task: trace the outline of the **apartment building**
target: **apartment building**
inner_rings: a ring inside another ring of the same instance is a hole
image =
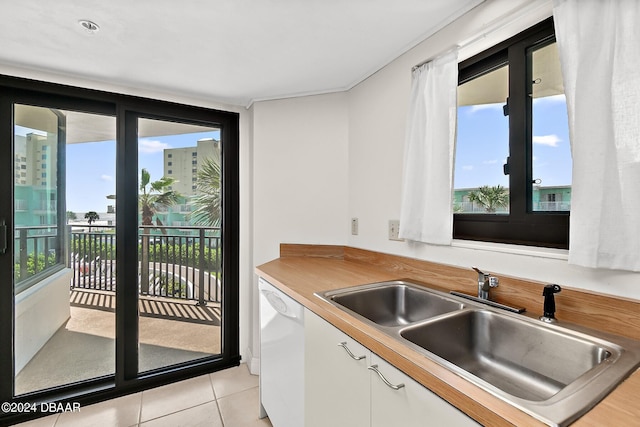
[[[174,148],[164,149],[164,176],[175,180],[171,188],[187,198],[196,194],[197,184],[197,174],[199,166],[208,158],[213,158],[219,154],[220,146],[220,141],[211,138],[199,139],[195,147]]]

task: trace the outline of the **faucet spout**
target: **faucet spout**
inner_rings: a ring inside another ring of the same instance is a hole
[[[476,267],[471,268],[478,273],[478,298],[486,300],[490,300],[489,292],[491,288],[497,287],[499,283],[498,277],[492,276],[488,273],[485,273]]]

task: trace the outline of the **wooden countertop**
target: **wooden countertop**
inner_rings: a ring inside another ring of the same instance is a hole
[[[474,293],[476,274],[472,271],[408,258],[339,246],[303,245],[282,245],[280,258],[257,267],[256,273],[309,309],[398,368],[483,425],[492,426],[541,426],[545,424],[494,396],[390,337],[314,296],[314,292],[323,291],[389,280],[411,280],[443,291],[458,290]],[[603,330],[637,339],[640,332],[640,302],[626,299],[562,288],[564,293],[569,295],[564,299],[556,298],[558,319],[568,318],[571,322],[594,328],[593,323],[602,324],[603,312],[611,320]],[[593,409],[572,424],[573,426],[640,425],[640,406],[636,403],[640,392],[640,371],[636,371]],[[541,307],[541,284],[514,278],[505,278],[495,271],[501,280],[500,288],[503,292],[496,297],[499,302],[525,307],[536,315],[533,300]],[[586,311],[578,311],[577,306],[586,307],[596,306]]]

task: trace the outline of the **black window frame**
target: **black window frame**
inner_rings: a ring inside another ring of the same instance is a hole
[[[552,212],[532,211],[532,104],[530,95],[532,84],[531,68],[529,64],[532,49],[556,42],[553,19],[549,18],[509,39],[481,53],[459,63],[459,85],[474,79],[505,65],[509,64],[509,96],[508,100],[509,122],[509,214],[476,214],[454,213],[453,222],[453,239],[480,241],[564,249],[569,247],[569,212]]]

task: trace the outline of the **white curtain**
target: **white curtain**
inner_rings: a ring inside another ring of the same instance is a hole
[[[588,267],[640,271],[640,0],[554,0],[553,12],[568,109],[572,148],[573,166],[569,262]]]
[[[405,140],[402,199],[399,236],[405,239],[434,244],[451,245],[453,224],[452,197],[453,164],[456,128],[458,67],[457,52],[448,54],[421,66],[413,72],[409,112]]]

